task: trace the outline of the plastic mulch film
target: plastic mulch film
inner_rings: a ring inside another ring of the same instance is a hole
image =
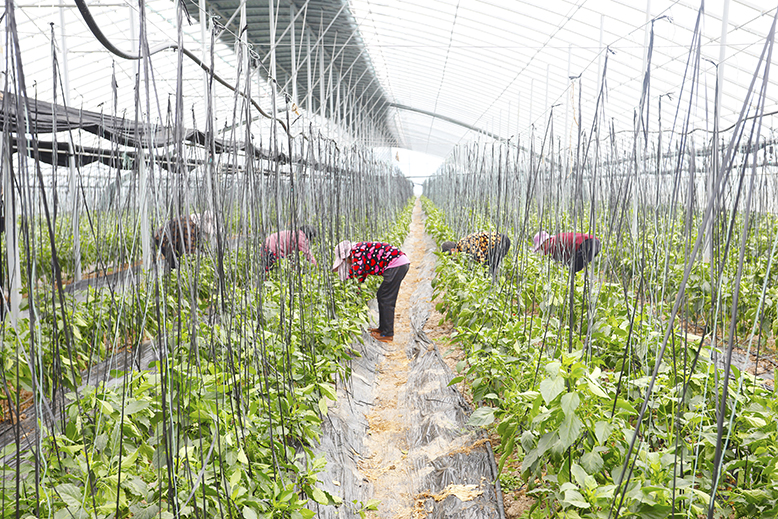
[[[381,397],[374,386],[379,367],[387,355],[384,345],[366,336],[364,345],[353,345],[363,356],[353,361],[351,379],[338,390],[338,403],[330,409],[325,424],[319,451],[327,457],[327,470],[319,475],[321,488],[344,499],[342,507],[318,506],[319,517],[359,517],[359,507],[371,499],[380,499],[379,517],[440,518],[505,518],[493,452],[481,430],[465,425],[472,410],[456,388],[447,386],[453,376],[436,346],[427,338],[423,328],[430,314],[432,293],[431,282],[435,266],[434,245],[425,235],[425,254],[421,264],[410,267],[418,269],[420,282],[412,297],[413,304],[410,310],[412,332],[403,357],[407,365],[407,382],[398,390],[396,415],[404,422],[392,445],[374,445],[370,429],[381,425],[370,413]]]
[[[368,424],[366,417],[375,398],[373,389],[376,377],[376,367],[385,356],[383,344],[371,339],[365,334],[364,344],[355,343],[351,346],[362,355],[352,361],[352,376],[345,385],[339,386],[337,404],[331,407],[323,422],[321,441],[316,449],[317,455],[324,454],[327,461],[326,469],[319,475],[319,487],[332,495],[342,497],[345,507],[323,506],[316,506],[318,517],[325,518],[359,517],[358,512],[351,513],[353,503],[368,502],[373,492],[372,483],[358,470],[358,464],[365,451],[363,440],[367,434]]]

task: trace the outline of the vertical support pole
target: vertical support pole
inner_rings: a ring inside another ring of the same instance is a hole
[[[208,18],[206,0],[199,0],[198,6],[200,13],[201,63],[205,64],[209,63],[208,57],[209,48],[208,25]],[[213,205],[214,198],[213,193],[212,176],[206,167],[202,172],[206,193],[205,197],[207,206],[212,215],[216,215],[215,209]],[[204,97],[209,95],[208,81],[210,73],[203,69],[203,89]],[[209,101],[206,99],[205,103],[206,113],[208,113],[207,108]],[[211,237],[212,241],[216,239],[215,232]],[[208,156],[207,150],[205,154],[206,160]]]
[[[280,176],[280,165],[278,161],[279,150],[278,149],[278,127],[275,119],[278,113],[277,104],[277,81],[276,44],[276,27],[275,4],[274,0],[269,0],[268,4],[269,8],[269,39],[271,44],[270,51],[270,71],[271,101],[272,110],[271,131],[270,135],[272,150],[271,154],[275,163],[274,166],[275,170],[276,224],[277,228],[281,230],[281,199]],[[290,155],[291,157],[291,150],[289,150]]]
[[[246,0],[242,0],[240,7],[239,44],[242,49],[241,53],[243,70],[245,74],[246,68],[250,63],[246,22]],[[275,67],[275,34],[273,30],[272,34],[272,38],[270,41],[271,47],[271,65]],[[271,11],[271,21],[270,19],[271,29],[273,26],[273,11],[272,0],[271,1],[270,9]],[[271,82],[275,80],[275,75],[273,75]]]
[[[311,47],[311,43],[310,30],[306,30],[306,35],[307,61],[306,68],[307,76],[306,105],[309,116],[313,115],[312,94],[312,75],[313,55]]]
[[[338,33],[336,31],[334,35],[332,50],[330,55],[331,61],[328,65],[329,71],[328,75],[327,92],[329,115],[330,121],[335,121],[334,98],[333,92],[334,88],[333,77],[334,61],[336,53],[336,49]],[[327,125],[331,128],[331,123]]]
[[[565,168],[569,174],[571,168],[571,163],[570,159],[571,153],[571,145],[569,121],[570,104],[575,101],[569,97],[565,103],[565,113],[564,136],[563,136],[565,144],[567,167]],[[567,73],[565,82],[568,90],[574,83],[570,80],[571,72],[571,58],[572,46],[568,44],[567,63]]]
[[[295,10],[294,5],[290,5],[289,10],[290,22],[291,26],[290,31],[291,45],[290,47],[291,59],[292,101],[296,107],[298,105],[297,88],[297,68],[296,57],[297,53],[295,19]]]
[[[531,130],[531,125],[533,124],[534,118],[533,106],[534,104],[534,77],[530,83],[530,92],[529,115],[529,121],[528,130]]]
[[[719,173],[719,136],[721,104],[723,97],[725,73],[726,46],[728,31],[729,0],[725,0],[723,7],[720,43],[720,49],[716,85],[717,93],[715,102],[714,125],[713,138],[711,144],[711,151],[712,163],[711,170],[708,176],[708,196],[714,198],[714,205],[709,224],[706,230],[706,243],[703,249],[703,261],[710,262],[714,255],[714,247],[713,232],[715,228],[715,222],[718,211],[718,204],[717,181]],[[711,263],[711,279],[713,279],[714,267]]]
[[[334,120],[336,124],[337,132],[338,137],[337,138],[338,142],[343,142],[342,124],[341,97],[341,71],[340,68],[335,79],[335,87],[336,91],[335,102],[335,107],[336,107]],[[334,61],[331,69],[334,68]]]
[[[324,124],[326,113],[325,114],[326,100],[326,95],[324,77],[325,66],[324,61],[325,56],[324,49],[324,40],[322,38],[319,44],[319,88],[320,92],[319,107],[319,112],[321,120],[320,124]],[[319,30],[320,38],[323,31],[323,21],[320,21],[320,28]]]
[[[10,153],[6,148],[7,140],[5,135],[0,140],[0,160],[2,160],[3,198],[5,219],[6,257],[8,269],[8,298],[10,323],[15,326],[20,316],[21,294],[21,266],[19,248],[19,237],[17,225],[18,216],[16,211],[17,205],[16,201],[17,197],[11,180],[12,168]]]
[[[598,48],[600,49],[598,58],[598,62],[596,79],[595,83],[597,89],[595,93],[595,98],[599,96],[602,86],[602,59],[605,52],[603,48],[604,32],[604,27],[605,15],[601,13],[600,19],[599,42]]]
[[[139,196],[138,200],[140,217],[141,247],[142,257],[142,268],[145,270],[150,269],[152,253],[151,250],[151,234],[149,218],[149,204],[148,197],[149,191],[148,174],[145,160],[145,153],[143,147],[139,145],[136,160],[138,167],[138,184]],[[130,24],[130,33],[133,44],[137,44],[141,58],[137,63],[136,72],[139,76],[144,73],[143,61],[148,58],[144,54],[144,49],[136,35],[136,28],[135,24],[134,9],[128,8]],[[142,108],[138,111],[142,114]],[[138,97],[142,100],[142,95]],[[143,78],[145,81],[149,78]]]
[[[206,0],[199,0],[200,22],[201,52],[201,61],[203,64],[207,64],[208,52],[207,27],[207,11]],[[208,86],[208,73],[203,69],[204,90],[202,91],[207,92]]]
[[[640,167],[636,165],[635,172],[635,177],[633,182],[632,215],[631,229],[634,243],[638,242],[633,238],[637,235],[638,213],[638,190],[640,182]],[[645,75],[647,65],[648,53],[648,49],[651,27],[650,18],[651,20],[651,0],[646,0],[645,21],[644,43],[643,56],[643,65],[642,70]],[[638,153],[639,147],[635,145],[635,153]],[[640,165],[640,160],[635,162]]]
[[[538,179],[537,183],[538,189],[538,214],[542,221],[544,205],[545,190],[543,168],[543,163],[538,163]],[[546,69],[545,87],[544,110],[549,110],[549,113],[551,113],[548,103],[549,89],[549,84],[550,66],[548,63]],[[550,150],[553,155],[553,143]]]
[[[143,148],[139,145],[137,161],[139,172],[140,205],[141,225],[141,231],[142,261],[143,269],[150,269],[151,265],[151,246],[150,242],[151,236],[151,232],[149,218],[149,203],[148,198],[149,190],[147,169],[145,161],[145,153]]]
[[[69,131],[67,136],[68,144],[69,192],[72,197],[71,204],[71,211],[73,239],[74,269],[74,280],[79,282],[82,278],[80,250],[80,228],[79,224],[80,202],[78,194],[78,185],[75,164],[74,145],[72,140],[72,136]],[[66,106],[70,107],[69,86],[68,50],[65,26],[65,16],[64,7],[60,6],[59,11],[60,17],[61,49],[61,67],[63,79],[63,94]]]

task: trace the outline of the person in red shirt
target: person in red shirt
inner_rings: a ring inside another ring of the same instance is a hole
[[[274,233],[267,237],[262,248],[262,255],[265,272],[273,269],[277,260],[285,257],[298,251],[302,253],[310,263],[316,266],[317,262],[310,249],[310,243],[316,236],[316,230],[310,226],[302,226],[296,231],[286,230]]]
[[[338,273],[340,279],[344,281],[350,278],[356,278],[361,284],[368,275],[382,275],[384,279],[377,291],[376,295],[379,311],[379,326],[369,330],[373,337],[382,342],[392,342],[394,333],[395,306],[401,283],[408,271],[410,262],[406,255],[399,249],[387,243],[375,242],[359,242],[353,244],[349,241],[342,241],[335,248],[335,260],[332,266],[332,271]]]
[[[573,268],[576,273],[581,270],[598,255],[601,249],[601,242],[596,236],[588,234],[571,232],[560,233],[552,236],[544,231],[540,231],[533,238],[534,252],[546,255],[567,265],[573,264]]]

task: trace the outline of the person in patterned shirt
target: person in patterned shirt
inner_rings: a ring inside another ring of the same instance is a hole
[[[572,232],[560,233],[552,236],[544,231],[540,231],[533,237],[533,252],[546,255],[569,266],[572,264],[573,271],[576,273],[580,271],[599,254],[601,247],[601,242],[596,236],[588,234]]]
[[[213,231],[213,219],[210,211],[205,211],[201,215],[196,213],[171,220],[157,230],[153,237],[155,248],[160,250],[167,263],[168,269],[177,269],[179,258],[185,254],[192,253],[200,249],[202,245],[206,243]]]
[[[353,244],[349,241],[342,241],[335,248],[335,260],[332,266],[332,271],[338,273],[340,279],[344,281],[350,278],[356,278],[360,283],[364,281],[368,275],[382,275],[384,279],[377,291],[376,295],[379,311],[379,326],[369,330],[373,337],[382,342],[392,342],[394,333],[395,308],[400,286],[409,269],[410,262],[406,255],[399,249],[387,243],[375,242],[359,242]]]
[[[441,247],[442,251],[452,254],[457,253],[466,253],[477,262],[489,265],[490,273],[494,276],[502,260],[507,254],[510,247],[510,240],[506,235],[495,232],[489,232],[481,231],[462,238],[457,242],[449,241],[444,242]]]

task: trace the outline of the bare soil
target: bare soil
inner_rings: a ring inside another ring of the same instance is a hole
[[[360,469],[373,484],[374,498],[381,501],[377,511],[366,512],[367,518],[422,519],[427,515],[420,503],[424,498],[437,496],[413,495],[411,485],[415,470],[408,456],[407,433],[407,412],[400,403],[407,382],[410,362],[405,353],[405,346],[411,338],[410,310],[414,303],[412,296],[419,283],[426,280],[420,278],[418,268],[425,253],[425,235],[420,204],[417,200],[408,239],[403,250],[411,260],[411,266],[400,290],[396,307],[395,335],[393,343],[387,343],[388,352],[383,363],[379,366],[376,390],[377,398],[375,404],[367,418],[369,428],[365,446],[372,456],[361,461]],[[436,301],[432,301],[433,309],[424,329],[427,336],[436,343],[447,365],[455,374],[458,361],[464,360],[464,353],[451,339],[455,327],[433,308]],[[507,519],[518,518],[536,502],[524,494],[525,488],[503,492]],[[460,382],[456,387],[472,405],[472,400],[465,382]],[[450,444],[444,447],[449,452],[476,447]],[[493,435],[489,440],[496,449],[499,445],[499,437]],[[512,459],[508,464],[518,469],[518,463]]]

